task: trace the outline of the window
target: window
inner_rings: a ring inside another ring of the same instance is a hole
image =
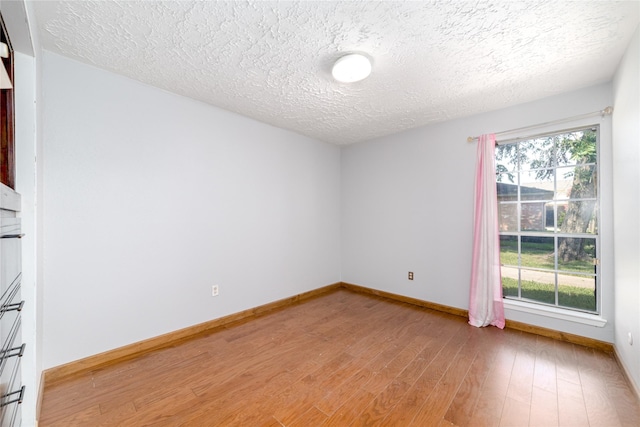
[[[498,146],[496,150],[496,170],[503,290],[504,298],[513,299],[598,314],[599,306],[598,295],[599,281],[597,268],[599,246],[598,225],[599,198],[598,193],[598,142],[599,128],[595,126],[551,134]]]

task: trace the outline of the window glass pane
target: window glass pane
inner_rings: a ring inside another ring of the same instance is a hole
[[[501,173],[509,171],[513,171],[517,170],[518,160],[518,144],[508,144],[497,146],[495,150],[496,170],[497,173]]]
[[[520,195],[521,201],[534,200],[554,200],[554,169],[543,169],[543,170],[523,172],[520,173]]]
[[[513,203],[504,204],[500,203],[498,206],[499,222],[499,230],[503,232],[508,231],[517,231],[517,204]]]
[[[570,198],[571,190],[573,181],[572,176],[564,176],[567,172],[564,168],[556,170],[556,189],[555,200],[565,200]]]
[[[518,279],[519,269],[514,267],[508,267],[502,266],[501,268],[503,291],[503,297],[518,297]]]
[[[521,269],[521,297],[531,300],[548,304],[555,304],[555,272],[544,272]]]
[[[555,166],[553,137],[545,137],[545,138],[523,141],[519,143],[520,167],[522,171],[533,169],[547,168]]]
[[[502,265],[509,265],[518,266],[518,236],[506,236],[502,235],[504,236],[499,236],[500,242],[500,261]],[[517,278],[517,274],[515,277]]]
[[[557,169],[558,189],[556,199],[578,199],[593,198],[597,197],[597,177],[595,165],[585,165],[581,166],[567,167]]]
[[[554,227],[555,227],[555,223],[554,220],[555,216],[555,212],[554,208],[556,207],[556,203],[550,202],[552,203],[546,203],[545,206],[545,227],[547,231],[556,231]]]
[[[596,311],[596,297],[595,292],[596,280],[595,276],[589,276],[573,275],[558,273],[558,305],[582,310],[591,311]]]
[[[529,267],[549,269],[555,269],[555,264],[554,237],[535,237],[523,236],[521,239],[521,266],[525,267]]]
[[[518,195],[518,187],[517,183],[511,183],[505,173],[497,176],[497,178],[503,181],[498,180],[496,184],[497,196],[498,201],[517,201]]]
[[[587,273],[594,273],[594,260],[596,257],[595,249],[596,245],[596,238],[580,238],[558,237],[558,269],[563,270]]]
[[[581,233],[593,234],[597,234],[598,228],[596,210],[596,201],[580,201],[570,202],[563,204],[558,204],[557,219],[558,231],[562,233],[583,234]]]
[[[595,163],[597,160],[597,149],[596,145],[597,139],[597,132],[594,130],[583,130],[585,131],[570,132],[556,137],[557,150],[556,155],[558,166],[571,165],[589,163]]]
[[[534,231],[547,232],[545,231],[553,232],[553,225],[552,223],[550,229],[547,229],[547,222],[546,207],[547,203],[542,202],[521,203],[521,231]]]

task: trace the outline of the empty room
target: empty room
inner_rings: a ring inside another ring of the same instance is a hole
[[[1,279],[0,425],[5,426],[639,426],[640,415],[640,1],[455,1],[52,1],[0,0],[2,20],[0,241]]]

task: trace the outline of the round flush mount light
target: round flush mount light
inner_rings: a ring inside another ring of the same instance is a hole
[[[352,53],[341,57],[333,64],[332,73],[334,79],[340,82],[349,83],[356,82],[364,79],[370,75],[372,67],[369,58],[364,55],[356,53]]]

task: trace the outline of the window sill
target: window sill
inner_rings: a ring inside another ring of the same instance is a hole
[[[539,305],[525,302],[506,299],[503,299],[505,309],[539,315],[558,319],[602,328],[607,324],[607,320],[601,317],[600,315],[571,311],[558,308]]]

